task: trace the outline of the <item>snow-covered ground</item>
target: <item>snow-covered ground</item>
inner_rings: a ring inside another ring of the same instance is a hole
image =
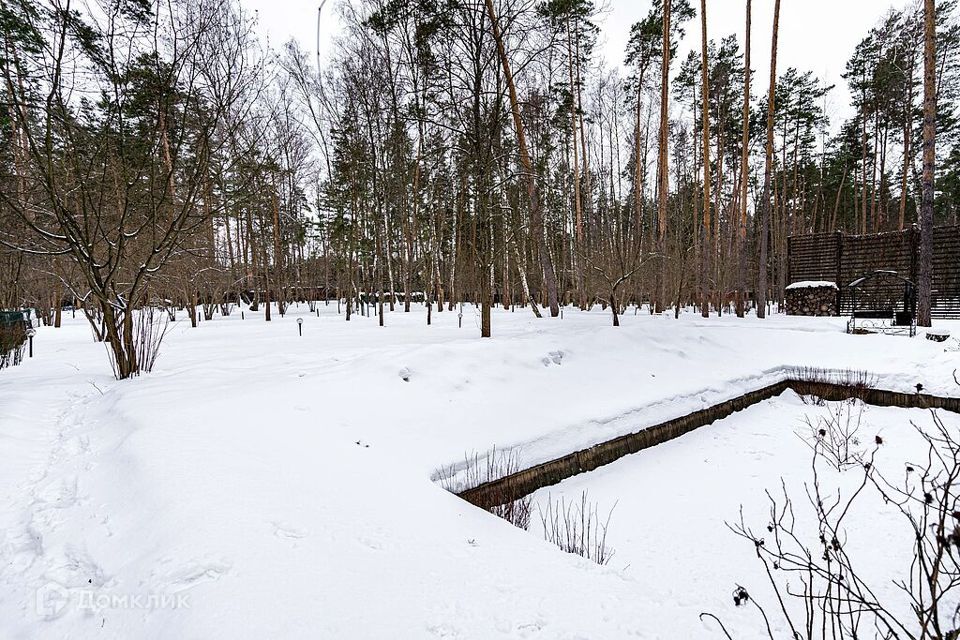
[[[654,604],[647,619],[652,638],[724,637],[715,621],[701,622],[700,612],[715,614],[737,639],[769,639],[762,616],[754,606],[735,606],[732,595],[739,585],[767,610],[775,638],[791,638],[788,622],[780,615],[777,599],[751,542],[730,530],[745,525],[772,546],[770,496],[783,509],[785,494],[792,500],[797,534],[816,554],[819,528],[807,491],[814,491],[812,474],[814,431],[823,428],[832,413],[854,432],[850,452],[868,456],[875,449],[874,464],[891,482],[901,482],[906,464],[926,460],[926,445],[915,429],[935,430],[929,411],[877,407],[851,402],[812,406],[790,391],[679,438],[534,493],[530,533],[543,536],[542,514],[549,513],[547,504],[573,506],[576,514],[584,496],[606,527],[606,543],[613,557],[607,566],[643,587]],[[908,578],[913,548],[912,528],[893,504],[885,504],[877,491],[870,488],[860,494],[843,524],[843,543],[860,575],[904,622],[910,619],[909,599],[893,582]],[[849,500],[860,487],[864,472],[854,466],[839,473],[821,458],[817,465],[822,495]],[[945,426],[960,434],[960,416],[947,412],[938,413]],[[782,572],[776,575],[781,587],[789,583],[795,593],[800,591],[799,576]],[[801,599],[785,602],[800,627],[804,619]],[[883,445],[875,447],[875,437],[880,435]]]
[[[525,466],[671,418],[773,381],[789,366],[868,369],[884,388],[958,395],[952,374],[959,362],[953,344],[890,336],[847,336],[842,319],[668,317],[626,314],[614,329],[608,313],[565,311],[564,319],[536,319],[527,311],[494,313],[494,339],[480,340],[476,311],[467,308],[461,330],[454,312],[435,313],[429,328],[423,311],[388,314],[385,327],[359,315],[346,324],[331,304],[316,318],[304,306],[265,324],[261,312],[172,327],[154,373],[132,381],[113,381],[102,345],[94,344],[84,320],[67,318],[62,329],[40,328],[34,358],[0,376],[0,638],[320,638],[676,638],[681,627],[698,637],[719,637],[714,627],[678,617],[729,597],[729,589],[707,593],[703,577],[727,566],[685,562],[666,587],[649,579],[647,564],[599,566],[568,554],[456,498],[431,481],[432,473],[476,451],[516,446]],[[668,534],[667,525],[684,514],[671,510],[668,483],[648,516],[651,541]],[[704,460],[712,436],[698,434],[690,460]],[[685,456],[683,438],[662,455]],[[671,595],[683,594],[684,607],[670,609]],[[758,440],[751,449],[773,460]],[[618,541],[618,561],[631,553]],[[776,484],[777,467],[771,463],[769,483]],[[296,317],[304,317],[302,338],[297,333]]]

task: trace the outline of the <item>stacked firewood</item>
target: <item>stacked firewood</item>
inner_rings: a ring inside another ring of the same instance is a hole
[[[786,315],[805,316],[838,316],[837,303],[837,289],[833,286],[819,286],[817,287],[788,287],[785,292]]]

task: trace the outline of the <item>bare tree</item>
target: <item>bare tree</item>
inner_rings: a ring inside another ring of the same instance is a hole
[[[25,136],[25,199],[0,189],[0,200],[24,223],[27,233],[2,240],[27,254],[70,257],[81,279],[62,283],[77,299],[95,307],[117,378],[127,378],[149,369],[156,354],[143,352],[159,342],[148,319],[157,317],[150,311],[138,319],[138,307],[148,304],[150,284],[163,266],[183,252],[182,240],[208,223],[212,202],[206,189],[212,159],[220,152],[248,76],[231,68],[227,54],[245,50],[245,46],[229,47],[230,39],[242,41],[249,37],[247,26],[230,7],[206,2],[191,7],[105,3],[89,13],[89,24],[77,13],[55,6],[42,15],[50,28],[42,43],[44,63],[33,70],[35,79],[48,88],[46,100],[39,112],[18,65],[3,65],[3,75],[18,123]],[[96,83],[104,98],[98,105],[77,99],[74,92],[79,77]]]

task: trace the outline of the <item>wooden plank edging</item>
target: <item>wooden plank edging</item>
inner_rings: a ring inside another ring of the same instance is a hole
[[[456,495],[481,508],[488,509],[510,503],[545,487],[555,485],[566,479],[611,463],[623,457],[674,439],[756,404],[780,395],[789,389],[800,395],[814,395],[829,401],[857,398],[868,404],[886,407],[940,409],[960,413],[960,398],[944,397],[918,393],[903,393],[857,385],[833,382],[787,379],[744,394],[737,397],[662,423],[594,445],[463,491]]]

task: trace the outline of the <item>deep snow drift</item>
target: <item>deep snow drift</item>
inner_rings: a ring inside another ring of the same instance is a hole
[[[517,446],[525,466],[671,418],[768,383],[790,366],[868,369],[884,388],[956,395],[954,339],[941,345],[919,338],[844,335],[842,319],[745,319],[626,315],[615,329],[607,313],[566,310],[564,319],[536,319],[527,311],[494,313],[494,339],[481,341],[472,308],[458,329],[456,313],[435,313],[429,328],[423,311],[388,314],[384,329],[371,317],[344,322],[332,304],[317,318],[303,305],[267,324],[257,312],[206,321],[194,330],[183,320],[171,329],[154,373],[132,381],[113,381],[102,345],[93,343],[84,320],[67,318],[62,329],[40,328],[33,359],[0,375],[0,638],[48,638],[307,638],[674,638],[680,628],[699,637],[719,637],[714,627],[678,617],[729,598],[729,587],[716,594],[702,577],[717,571],[717,585],[737,580],[680,552],[662,561],[681,564],[666,587],[636,565],[601,567],[571,555],[455,498],[430,480],[433,473],[475,451]],[[678,517],[667,483],[647,516],[660,537]],[[711,442],[701,431],[689,460],[704,459]],[[774,464],[757,486],[779,483]],[[766,428],[792,430],[795,415],[783,415],[783,424]],[[683,439],[669,445],[686,458]],[[304,317],[303,337],[297,335],[296,317]]]

